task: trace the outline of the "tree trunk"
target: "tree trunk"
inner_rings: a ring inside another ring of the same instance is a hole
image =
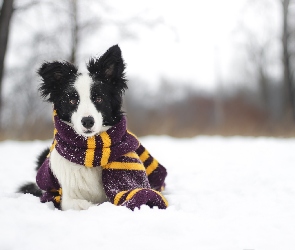
[[[71,41],[72,43],[71,48],[71,52],[69,61],[74,64],[76,64],[76,53],[78,45],[78,38],[79,32],[78,19],[77,0],[70,0],[70,4],[71,10],[70,14],[71,20]]]
[[[289,13],[289,8],[290,0],[282,0],[283,14],[283,30],[282,37],[283,57],[284,77],[283,81],[284,87],[283,86],[284,92],[284,106],[285,118],[288,122],[289,121],[295,120],[294,94],[293,84],[293,80],[290,62],[290,58],[291,56],[289,48],[290,40],[290,35],[288,19]]]
[[[3,0],[0,17],[0,129],[2,124],[1,120],[2,100],[2,84],[4,69],[5,57],[7,48],[9,33],[10,21],[14,10],[13,7],[13,0]]]

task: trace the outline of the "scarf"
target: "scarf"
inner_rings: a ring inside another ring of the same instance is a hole
[[[60,120],[55,111],[54,114],[54,122],[55,126],[54,133],[54,141],[51,147],[51,151],[55,148],[59,154],[71,162],[88,167],[104,166],[111,162],[115,161],[119,157],[137,149],[140,144],[137,138],[133,134],[126,130],[126,119],[124,116],[120,122],[106,131],[94,136],[87,138],[77,134],[73,128],[69,125]]]
[[[165,168],[154,158],[150,154],[141,144],[135,135],[134,135],[126,129],[126,119],[123,115],[121,121],[106,131],[88,138],[78,135],[72,127],[60,120],[56,112],[54,112],[54,139],[51,147],[50,152],[55,148],[59,154],[71,162],[88,167],[102,166],[102,179],[104,190],[108,198],[113,204],[126,206],[132,210],[145,204],[151,207],[156,206],[162,209],[167,207],[168,203],[161,193],[167,173]],[[36,180],[39,187],[45,191],[41,198],[41,202],[47,202],[52,201],[57,208],[60,208],[62,189],[50,168],[50,153],[36,174]]]

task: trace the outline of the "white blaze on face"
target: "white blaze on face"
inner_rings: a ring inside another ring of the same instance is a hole
[[[71,121],[76,132],[81,135],[89,137],[94,135],[98,133],[103,130],[103,119],[102,115],[95,107],[91,99],[91,90],[92,80],[88,74],[81,74],[77,79],[74,86],[78,93],[79,97],[79,102],[77,110],[72,114]],[[94,120],[94,125],[90,128],[83,127],[82,120],[84,117],[92,117]]]

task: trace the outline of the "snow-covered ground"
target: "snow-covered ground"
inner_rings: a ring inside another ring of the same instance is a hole
[[[30,142],[15,142],[9,141],[0,143],[0,250],[20,249],[24,250],[81,249],[119,249],[154,250],[161,249],[240,250],[246,249],[265,250],[295,250],[295,139],[247,138],[198,137],[190,139],[175,139],[167,137],[144,137],[141,141],[150,151],[168,170],[167,187],[164,193],[170,204],[168,210],[151,209],[145,206],[133,212],[123,207],[116,207],[109,202],[85,211],[69,211],[65,212],[54,209],[52,204],[42,204],[33,196],[14,193],[19,184],[34,179],[35,158],[39,151],[51,143],[38,141]]]

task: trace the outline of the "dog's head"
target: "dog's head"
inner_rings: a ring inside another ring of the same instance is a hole
[[[87,65],[88,72],[81,74],[75,66],[67,62],[61,62],[55,61],[50,63],[48,62],[44,63],[38,71],[38,73],[41,77],[42,81],[40,88],[41,95],[45,100],[54,104],[54,107],[60,119],[72,126],[78,134],[89,137],[99,133],[104,130],[104,126],[112,126],[119,122],[123,114],[121,109],[122,105],[122,95],[127,88],[126,81],[124,74],[125,65],[121,55],[121,50],[117,44],[107,50],[102,56],[96,59],[92,57]]]

